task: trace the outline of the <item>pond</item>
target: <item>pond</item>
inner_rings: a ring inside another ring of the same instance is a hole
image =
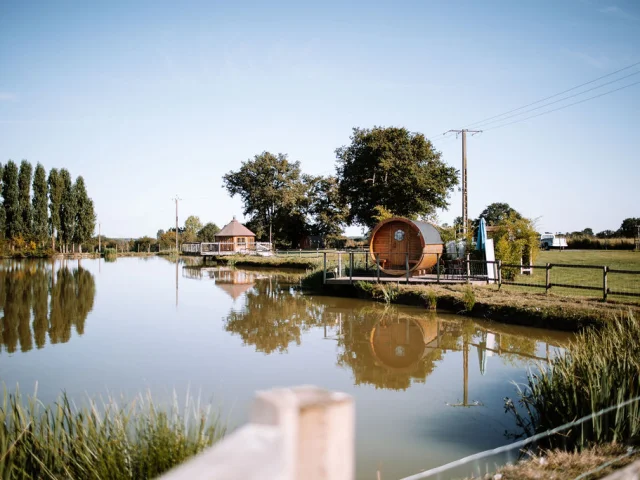
[[[157,257],[119,258],[114,262],[92,259],[56,261],[3,261],[0,265],[0,379],[12,391],[18,383],[23,394],[32,392],[36,385],[42,402],[52,402],[63,390],[75,400],[111,395],[129,398],[149,390],[160,403],[191,394],[218,405],[231,428],[245,423],[254,391],[273,387],[311,384],[352,394],[356,404],[356,463],[358,479],[395,479],[513,441],[504,434],[516,431],[512,417],[504,413],[504,397],[516,395],[513,382],[524,382],[528,368],[553,356],[568,340],[567,334],[490,323],[408,307],[390,307],[363,300],[305,295],[292,288],[300,278],[299,273],[196,266]]]

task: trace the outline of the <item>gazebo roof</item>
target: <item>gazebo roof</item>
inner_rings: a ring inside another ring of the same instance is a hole
[[[216,237],[231,237],[242,236],[246,237],[251,236],[255,237],[255,234],[243,225],[237,221],[235,216],[232,221],[223,227],[216,235]]]

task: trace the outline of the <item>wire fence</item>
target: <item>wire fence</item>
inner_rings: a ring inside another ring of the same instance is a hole
[[[561,447],[568,437],[579,435],[583,437],[594,428],[594,424],[605,421],[612,415],[627,415],[637,421],[637,413],[640,406],[640,396],[638,396],[611,406],[555,428],[507,445],[477,453],[435,468],[406,477],[401,480],[443,479],[473,477],[480,477],[492,474],[502,466],[530,457],[538,452],[539,447],[546,448],[550,445],[557,447]],[[585,472],[576,478],[583,478],[588,473],[606,468],[612,461],[607,461],[591,472]],[[631,438],[620,438],[619,441],[631,441]],[[637,452],[633,452],[621,457],[618,460]]]

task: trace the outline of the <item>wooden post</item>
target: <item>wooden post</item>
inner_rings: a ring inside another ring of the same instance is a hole
[[[545,275],[546,273],[545,286],[545,293],[548,293],[548,290],[551,288],[550,275],[551,264],[549,263],[546,264],[546,268]]]
[[[350,259],[349,258],[350,264],[350,284],[354,283],[353,282],[353,277],[354,259],[354,253],[352,252],[349,253]]]
[[[342,256],[341,258],[342,253],[340,252],[338,252],[338,274],[337,276],[339,279],[342,275]]]
[[[323,257],[323,285],[326,284],[327,276],[327,254],[328,253],[324,252]]]
[[[469,283],[470,271],[470,254],[467,253],[466,256],[466,281],[467,285]]]
[[[608,290],[608,280],[607,276],[608,272],[608,266],[604,266],[603,269],[603,299],[606,303],[607,300]]]
[[[437,262],[436,266],[437,274],[437,282],[439,285],[440,281],[440,254],[437,253],[436,256]]]
[[[365,275],[367,274],[368,270],[368,256],[369,252],[366,252],[365,255]]]
[[[409,254],[407,251],[405,258],[406,277],[406,283],[409,284]]]
[[[498,271],[497,273],[499,289],[501,288],[502,282],[502,261],[500,260],[498,260],[497,267]]]
[[[376,255],[376,259],[377,277],[377,283],[380,283],[380,268],[379,253],[377,257]]]

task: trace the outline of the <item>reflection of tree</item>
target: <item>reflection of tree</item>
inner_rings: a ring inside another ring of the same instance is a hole
[[[294,342],[299,345],[302,332],[311,326],[317,324],[321,314],[306,298],[293,292],[288,288],[281,286],[277,277],[267,279],[257,280],[253,289],[247,292],[244,297],[245,302],[242,311],[231,311],[225,321],[227,331],[239,335],[245,344],[255,345],[257,351],[263,352],[268,354],[276,351],[285,353],[290,343]]]
[[[2,312],[0,323],[1,343],[9,353],[16,352],[19,343],[21,352],[32,350],[34,341],[37,348],[42,348],[46,342],[47,332],[51,343],[67,342],[72,336],[72,326],[80,336],[84,331],[84,323],[93,306],[95,295],[95,283],[92,273],[80,267],[72,270],[64,266],[55,271],[56,263],[52,264],[52,271],[47,270],[43,263],[14,262],[0,269],[0,305]]]

